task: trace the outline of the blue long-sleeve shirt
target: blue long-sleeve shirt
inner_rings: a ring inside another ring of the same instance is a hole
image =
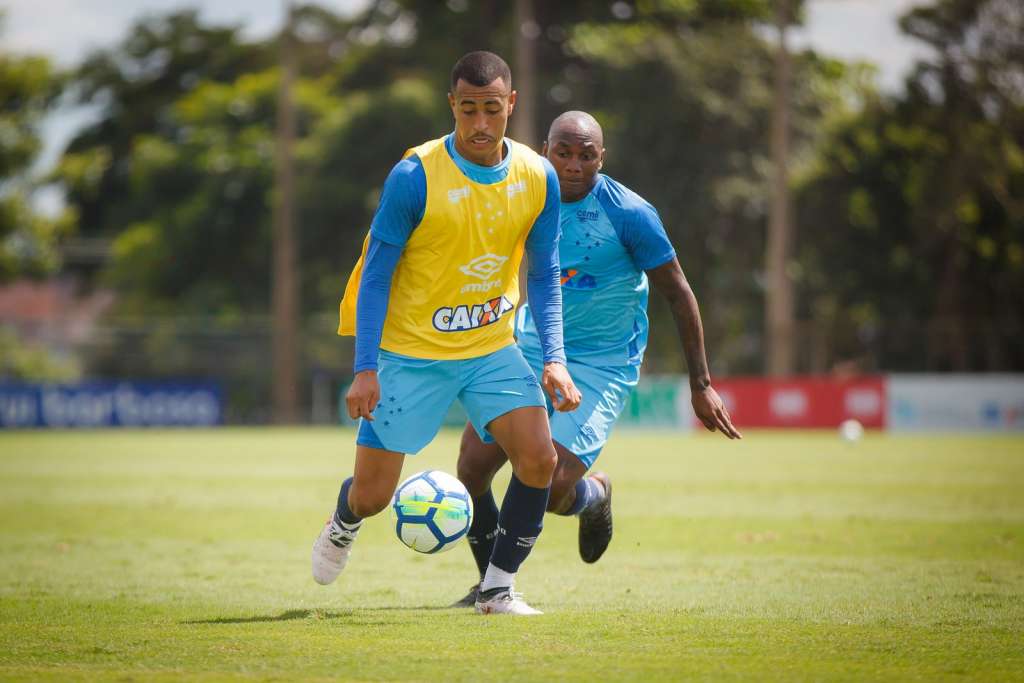
[[[426,178],[419,157],[413,155],[396,164],[387,178],[377,212],[371,225],[370,239],[363,265],[356,316],[355,372],[376,369],[393,274],[405,244],[414,229],[422,220],[426,203]],[[528,298],[536,323],[545,362],[565,362],[561,314],[561,294],[558,256],[559,220],[559,187],[555,170],[544,160],[547,184],[545,204],[528,235],[525,246],[529,262],[527,277]],[[508,174],[509,154],[497,166],[479,166],[461,158],[454,146],[451,135],[445,141],[447,152],[465,175],[476,183],[491,184],[504,180]]]

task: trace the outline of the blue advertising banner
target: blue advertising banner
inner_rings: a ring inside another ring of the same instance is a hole
[[[222,388],[215,382],[114,382],[98,381],[73,384],[0,384],[0,428],[156,427],[203,427],[221,424],[223,417]]]

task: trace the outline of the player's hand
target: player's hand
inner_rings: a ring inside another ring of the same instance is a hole
[[[582,395],[575,385],[567,369],[563,364],[555,362],[545,364],[542,376],[542,386],[549,397],[555,410],[562,412],[567,412],[577,409],[582,399]]]
[[[709,386],[702,388],[696,388],[692,390],[691,401],[695,414],[708,430],[712,432],[718,430],[731,439],[742,439],[742,435],[734,426],[722,400],[713,387]]]
[[[353,419],[364,418],[370,421],[375,420],[371,413],[376,407],[380,399],[380,387],[376,370],[366,370],[356,374],[352,384],[346,395],[346,400],[349,416]]]

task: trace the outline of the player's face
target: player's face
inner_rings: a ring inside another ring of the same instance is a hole
[[[455,144],[458,151],[464,158],[476,164],[490,166],[498,164],[502,158],[502,146],[509,116],[513,111],[516,99],[516,92],[512,90],[499,78],[485,86],[475,86],[462,79],[457,82],[454,91],[448,95],[455,121]]]
[[[574,129],[557,131],[544,145],[542,152],[549,160],[558,175],[562,201],[569,202],[578,201],[588,194],[596,182],[598,173],[603,166],[604,150],[601,139],[585,130]]]

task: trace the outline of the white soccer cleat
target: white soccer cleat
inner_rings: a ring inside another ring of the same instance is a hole
[[[315,581],[322,585],[327,585],[333,582],[345,567],[351,553],[351,547],[358,533],[361,523],[354,529],[347,529],[339,526],[329,519],[314,544],[312,551],[312,574]]]
[[[475,605],[476,612],[480,614],[508,614],[522,616],[540,615],[544,613],[530,606],[523,600],[523,594],[514,592],[509,588],[496,588],[486,591],[481,591],[478,595]]]

